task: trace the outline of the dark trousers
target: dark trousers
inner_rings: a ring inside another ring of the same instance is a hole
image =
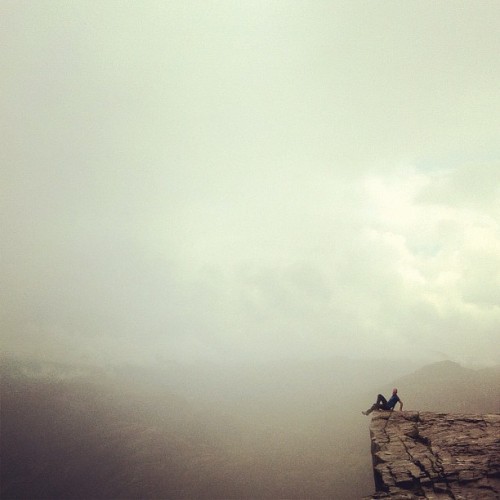
[[[373,404],[371,408],[366,411],[366,414],[370,414],[372,411],[377,410],[390,410],[387,406],[387,401],[383,395],[379,394],[378,394],[376,403]]]

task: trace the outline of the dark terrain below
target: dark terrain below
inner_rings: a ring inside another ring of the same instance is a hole
[[[255,367],[180,366],[172,364],[154,368],[124,367],[113,368],[73,367],[62,364],[4,358],[2,362],[2,465],[1,470],[2,498],[251,498],[359,498],[373,491],[368,422],[360,413],[372,396],[371,383],[377,383],[385,390],[390,387],[390,369],[376,371],[373,364],[338,359],[313,363],[287,363]],[[474,371],[446,362],[423,368],[397,380],[406,409],[427,405],[441,411],[463,411],[463,407],[473,403],[475,412],[498,412],[499,369]],[[404,373],[403,367],[393,367],[393,373]]]

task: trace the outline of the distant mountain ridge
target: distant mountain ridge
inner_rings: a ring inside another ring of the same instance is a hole
[[[458,364],[450,361],[442,361],[423,367],[408,375],[403,376],[394,381],[395,385],[405,391],[401,396],[405,403],[405,409],[424,411],[470,413],[500,413],[500,366],[477,370],[465,368]]]
[[[19,359],[12,357],[4,356],[0,356],[0,374],[13,378],[23,378],[21,377],[54,380],[68,380],[76,378],[90,378],[98,376],[102,377],[105,373],[105,370],[96,366],[79,364],[81,365],[68,364],[60,362],[34,359]]]

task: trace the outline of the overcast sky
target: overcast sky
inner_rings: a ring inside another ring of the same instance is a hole
[[[416,357],[431,360],[448,359],[471,364],[500,363],[500,3],[496,1],[187,1],[2,1],[0,8],[1,72],[1,337],[3,351],[94,361],[110,359],[140,362],[169,359],[252,360],[324,356]]]

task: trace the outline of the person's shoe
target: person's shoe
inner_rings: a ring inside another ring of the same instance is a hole
[[[363,416],[364,415],[368,415],[369,414],[365,411],[362,411]]]

